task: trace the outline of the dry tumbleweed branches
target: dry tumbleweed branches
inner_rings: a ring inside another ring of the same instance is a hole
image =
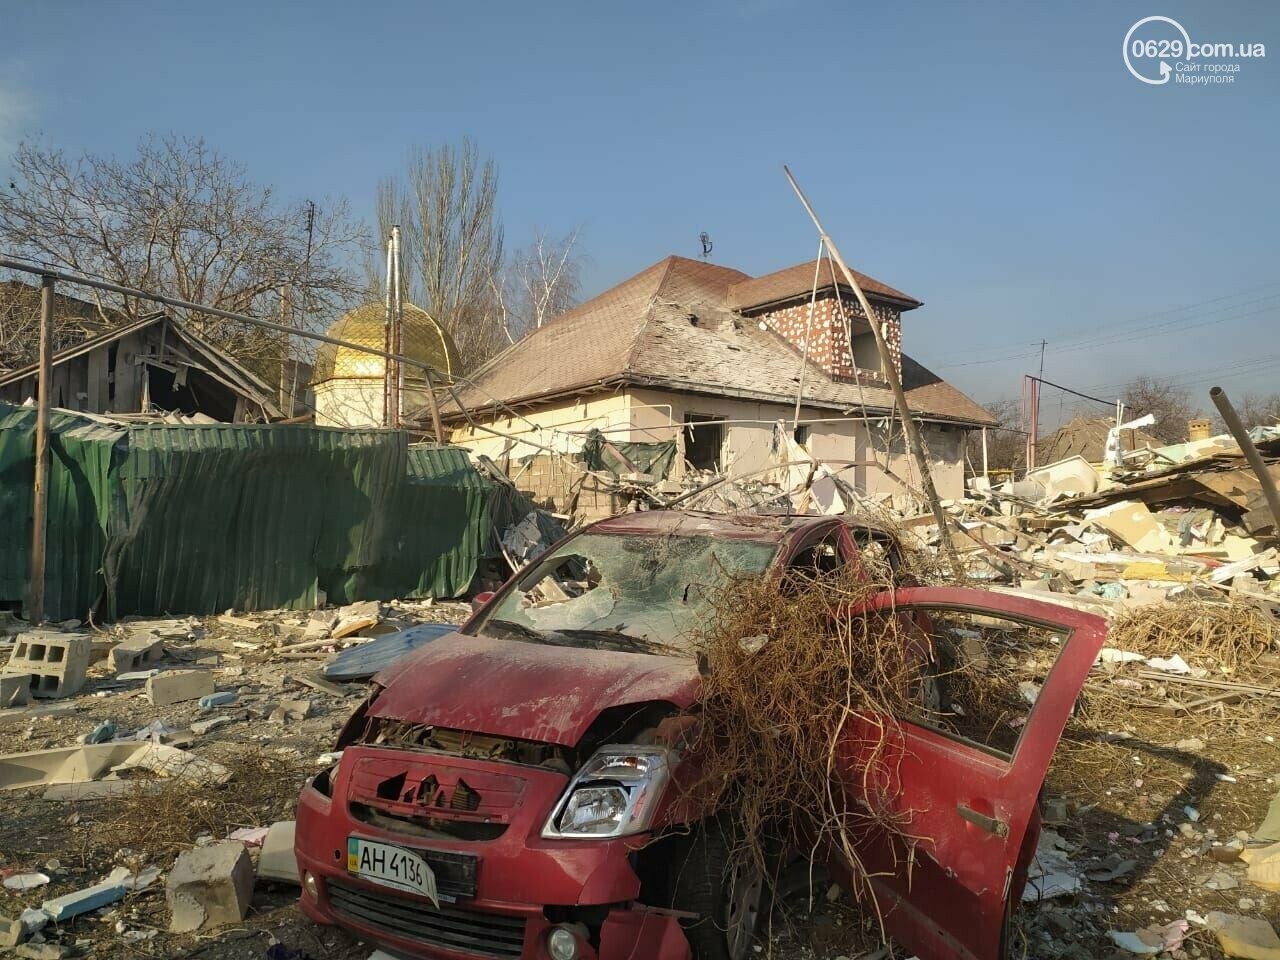
[[[1117,617],[1110,627],[1109,642],[1111,646],[1152,656],[1167,656],[1176,652],[1188,659],[1195,657],[1209,658],[1230,669],[1252,666],[1263,655],[1280,647],[1280,627],[1275,618],[1247,601],[1233,600],[1225,602],[1186,599],[1139,607]]]
[[[891,760],[882,748],[889,718],[918,715],[926,662],[904,655],[907,631],[894,613],[859,615],[848,612],[888,586],[886,569],[867,581],[852,573],[808,576],[791,573],[781,580],[731,582],[714,600],[718,614],[697,639],[704,676],[699,708],[702,720],[695,749],[702,772],[693,789],[703,804],[726,811],[740,826],[744,849],[760,869],[770,870],[771,851],[786,848],[817,856],[833,854],[858,867],[855,838],[872,823],[900,831],[902,827],[880,785],[892,781]],[[852,739],[860,739],[857,762],[850,763],[848,752]],[[857,732],[880,730],[870,745]],[[869,892],[862,883],[856,893]]]

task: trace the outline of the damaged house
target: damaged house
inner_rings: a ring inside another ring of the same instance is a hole
[[[670,256],[541,327],[487,363],[459,393],[464,410],[452,405],[442,411],[456,442],[507,464],[522,487],[564,508],[558,497],[566,471],[555,469],[556,454],[578,452],[593,429],[615,444],[675,444],[673,479],[693,470],[747,474],[764,468],[777,456],[775,424],[783,420],[790,431],[798,393],[804,396],[793,438],[811,457],[830,465],[854,463],[841,476],[868,495],[891,494],[919,481],[893,412],[893,397],[868,324],[851,289],[824,263],[807,262],[760,277],[706,262]],[[920,421],[941,496],[961,497],[964,483],[963,442],[966,431],[995,424],[985,409],[902,352],[902,316],[922,302],[872,277],[859,279],[884,328],[914,416]],[[616,503],[576,504],[584,514],[614,512]]]
[[[181,320],[160,311],[131,321],[119,317],[121,323],[57,351],[52,358],[51,406],[65,410],[97,414],[179,414],[223,422],[264,422],[282,417],[273,388]],[[38,394],[38,364],[32,363],[0,374],[0,401],[21,405]]]

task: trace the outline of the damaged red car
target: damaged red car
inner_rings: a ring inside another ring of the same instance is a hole
[[[713,810],[692,810],[675,785],[685,758],[668,729],[698,701],[699,671],[687,639],[709,612],[708,592],[725,576],[778,576],[793,568],[827,571],[875,557],[899,570],[899,544],[889,532],[852,518],[736,517],[655,511],[614,517],[569,536],[512,578],[457,631],[428,644],[374,678],[374,692],[342,730],[338,765],[308,781],[299,800],[295,848],[303,883],[302,908],[314,921],[343,926],[397,956],[423,958],[522,958],[526,960],[740,960],[749,955],[769,897],[763,877],[731,854],[735,829]],[[912,617],[939,647],[991,642],[984,653],[998,662],[1004,637],[1035,638],[1045,650],[1038,677],[1033,705],[995,730],[973,730],[963,706],[932,690],[941,707],[929,722],[904,719],[893,725],[894,803],[909,828],[900,835],[868,830],[857,852],[890,935],[924,959],[1003,957],[1010,915],[1022,892],[1039,833],[1038,795],[1060,736],[1106,633],[1101,620],[1063,607],[971,589],[902,586],[873,599],[863,612]],[[857,764],[856,733],[840,762]]]

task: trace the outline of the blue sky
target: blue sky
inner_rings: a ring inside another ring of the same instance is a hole
[[[1107,396],[1136,372],[1179,376],[1203,401],[1213,381],[1235,393],[1280,391],[1280,11],[1274,3],[906,3],[871,5],[711,0],[699,4],[251,3],[10,3],[0,5],[0,175],[16,139],[35,133],[72,151],[123,153],[147,130],[202,136],[289,198],[346,195],[361,213],[371,212],[375,181],[399,167],[409,146],[473,138],[500,163],[502,210],[510,245],[527,243],[536,227],[559,233],[580,225],[589,262],[585,293],[596,293],[670,253],[697,255],[699,231],[711,233],[716,262],[759,274],[813,257],[817,237],[781,176],[789,162],[851,264],[926,301],[903,322],[907,351],[981,400],[1015,396],[1041,339],[1047,340],[1045,377]],[[1262,42],[1270,56],[1243,63],[1235,83],[1216,87],[1150,86],[1130,77],[1121,58],[1122,40],[1134,21],[1156,13],[1178,19],[1195,41]]]

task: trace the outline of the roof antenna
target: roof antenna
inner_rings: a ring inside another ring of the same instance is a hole
[[[708,233],[704,231],[699,234],[699,239],[701,243],[702,247],[701,259],[709,260],[713,247],[713,243]]]

